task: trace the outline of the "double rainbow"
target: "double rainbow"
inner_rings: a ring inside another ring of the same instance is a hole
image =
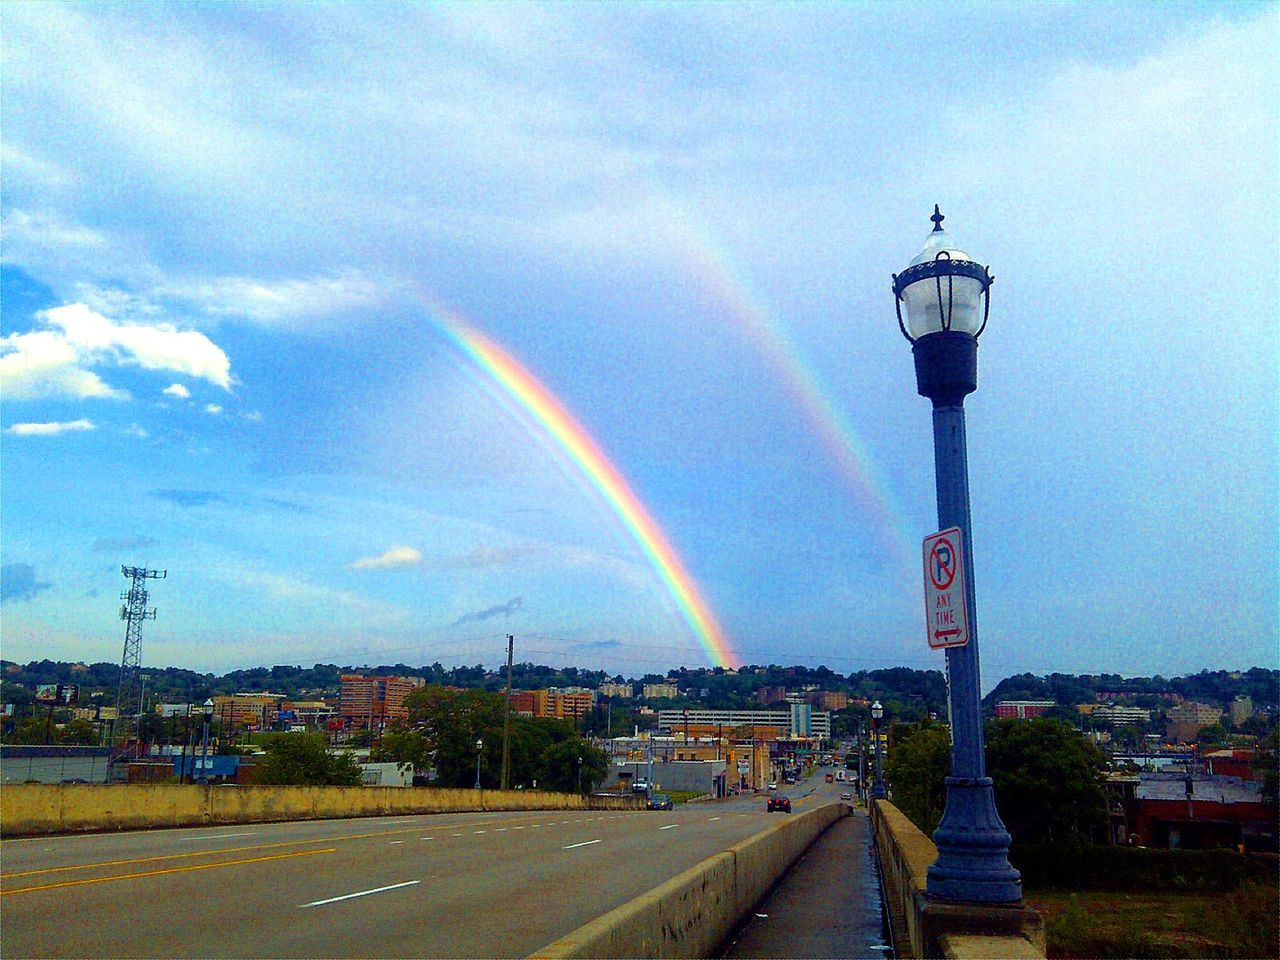
[[[689,572],[663,532],[603,450],[554,395],[523,366],[491,340],[473,329],[454,313],[434,305],[427,308],[438,329],[494,384],[534,421],[542,432],[569,458],[614,513],[645,556],[713,664],[728,668],[740,665],[741,661]]]

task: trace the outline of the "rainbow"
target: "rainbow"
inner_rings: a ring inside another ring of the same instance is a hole
[[[538,379],[503,349],[464,322],[456,313],[435,305],[423,304],[443,336],[457,347],[479,370],[537,424],[541,431],[568,457],[616,516],[648,560],[682,616],[714,665],[730,668],[739,666],[742,662],[690,574],[660,528],[603,450],[560,402]]]
[[[705,232],[694,229],[681,211],[663,202],[665,226],[686,268],[720,302],[791,393],[815,435],[835,463],[863,511],[874,521],[878,539],[888,559],[902,571],[913,570],[918,563],[918,537],[903,520],[903,513],[864,442],[835,401],[816,370],[806,362],[780,322],[772,318],[741,272],[731,267],[731,259]]]

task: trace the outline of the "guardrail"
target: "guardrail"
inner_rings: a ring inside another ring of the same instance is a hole
[[[927,869],[937,858],[937,849],[930,839],[888,800],[873,800],[869,811],[896,953],[899,958],[945,957],[949,960],[1037,960],[1046,956],[1044,923],[1038,913],[1020,904],[1007,906],[945,902],[929,897],[926,892]]]
[[[833,823],[852,812],[846,804],[832,803],[785,820],[719,854],[714,855],[659,886],[532,954],[529,960],[567,960],[571,958],[690,958],[716,956],[718,949],[805,850]]]
[[[259,822],[475,811],[614,809],[637,809],[643,802],[629,799],[585,798],[580,795],[535,791],[378,787],[241,786],[154,784],[89,785],[11,784],[0,791],[0,837]]]

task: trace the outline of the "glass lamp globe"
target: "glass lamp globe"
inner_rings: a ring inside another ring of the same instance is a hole
[[[954,245],[950,236],[942,226],[943,217],[935,205],[934,229],[927,238],[923,249],[903,272],[893,277],[900,327],[907,339],[913,342],[930,334],[946,331],[962,332],[977,337],[985,327],[989,306],[989,288],[993,279],[986,266],[977,263],[965,252]]]

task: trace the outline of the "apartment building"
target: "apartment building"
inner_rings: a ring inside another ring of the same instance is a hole
[[[544,689],[528,691],[513,691],[511,698],[512,710],[520,715],[541,718],[577,719],[591,711],[595,705],[595,692],[587,689],[575,689],[571,692],[567,689]]]
[[[406,696],[425,685],[423,679],[387,676],[343,675],[340,679],[340,689],[338,713],[348,728],[375,730],[394,719],[408,719],[408,710],[404,703]]]
[[[657,683],[655,684],[644,684],[642,689],[644,699],[676,698],[679,694],[678,687],[673,683]]]

